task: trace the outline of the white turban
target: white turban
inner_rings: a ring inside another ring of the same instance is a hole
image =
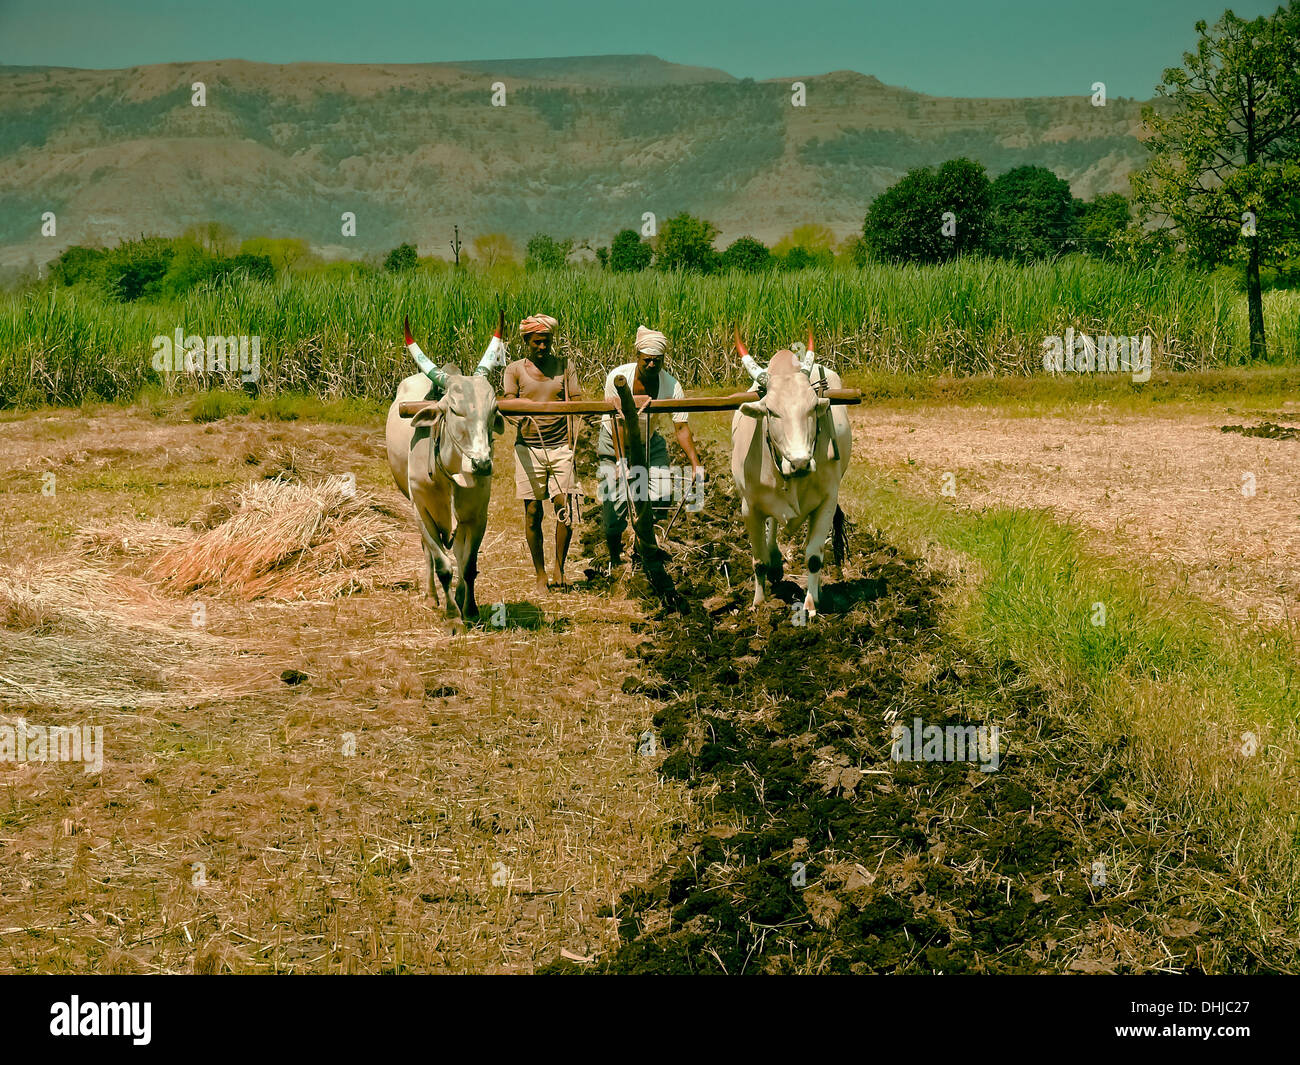
[[[659,331],[640,326],[637,331],[635,345],[636,352],[663,356],[668,343],[665,335]]]

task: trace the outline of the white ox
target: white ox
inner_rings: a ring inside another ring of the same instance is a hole
[[[776,582],[783,574],[783,556],[776,540],[778,527],[791,536],[805,520],[809,525],[804,549],[808,583],[804,604],[810,616],[815,616],[819,600],[824,545],[834,525],[833,549],[838,563],[842,562],[843,516],[838,507],[838,488],[851,456],[851,432],[846,409],[833,406],[819,390],[842,387],[838,374],[815,364],[811,336],[803,365],[789,349],[778,352],[763,372],[749,356],[737,332],[736,345],[746,367],[767,389],[760,400],[742,404],[733,417],[731,469],[742,500],[742,513],[753,552],[755,579],[754,606],[763,603],[766,581]]]
[[[387,456],[397,486],[411,501],[428,569],[429,596],[438,604],[435,577],[442,584],[448,618],[455,623],[478,615],[474,592],[478,551],[485,532],[492,483],[494,435],[506,429],[491,384],[484,375],[462,376],[455,366],[433,367],[413,340],[407,325],[405,329],[407,347],[418,364],[429,369],[403,379],[388,413],[386,427]],[[413,400],[437,400],[437,406],[408,418],[400,417],[399,404]],[[498,331],[479,367],[498,363],[504,350]]]

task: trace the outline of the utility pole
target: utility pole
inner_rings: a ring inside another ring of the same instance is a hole
[[[455,266],[459,268],[459,254],[461,247],[461,242],[459,236],[459,228],[457,224],[454,228],[454,237],[450,244],[454,254],[455,260]]]

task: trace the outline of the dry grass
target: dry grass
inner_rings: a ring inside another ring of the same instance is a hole
[[[1245,411],[1196,407],[1151,414],[1117,414],[1103,407],[1028,419],[989,408],[916,408],[855,414],[855,451],[888,470],[903,488],[929,498],[940,498],[944,473],[954,473],[957,505],[977,509],[987,506],[1049,508],[1059,517],[1092,529],[1087,542],[1096,550],[1150,563],[1175,583],[1244,617],[1269,622],[1296,621],[1300,596],[1300,454],[1294,441],[1262,439],[1220,432],[1218,426],[1276,415],[1284,420],[1300,421],[1300,408],[1283,411]],[[1243,475],[1254,475],[1255,495],[1243,495]]]
[[[17,458],[0,479],[12,506],[0,543],[6,582],[0,612],[19,628],[0,628],[0,713],[36,724],[103,724],[105,768],[98,776],[59,763],[0,764],[0,971],[245,972],[528,971],[565,951],[589,958],[613,944],[615,923],[597,913],[631,883],[648,878],[695,815],[680,786],[659,781],[656,759],[635,754],[654,707],[621,690],[635,606],[581,590],[532,606],[532,574],[512,491],[497,491],[482,557],[481,600],[506,604],[507,627],[454,637],[414,583],[422,568],[417,538],[404,514],[382,457],[382,428],[175,424],[120,410],[82,419],[75,412],[3,425],[0,444]],[[219,582],[185,595],[149,574],[166,553],[204,544],[261,500],[293,513],[275,552],[229,538],[245,559],[288,559],[293,582],[379,579],[403,587],[327,598],[248,600]],[[339,546],[322,540],[365,503],[392,534],[372,557],[345,528]],[[356,472],[356,500],[279,479],[288,468],[307,478]],[[60,474],[57,496],[41,496],[39,473],[52,465]],[[96,461],[110,441],[127,453]],[[301,684],[282,683],[286,669],[306,674]],[[318,569],[360,557],[362,568]],[[497,458],[509,469],[509,441],[502,439]]]
[[[337,479],[301,485],[275,479],[252,484],[238,491],[231,515],[219,524],[163,551],[149,567],[149,573],[164,589],[180,594],[201,590],[243,599],[327,597],[375,587],[364,570],[397,540],[395,521],[374,507],[369,497],[350,483]]]

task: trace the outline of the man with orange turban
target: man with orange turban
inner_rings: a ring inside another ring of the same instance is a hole
[[[567,589],[564,567],[582,492],[576,476],[572,424],[566,415],[537,415],[518,418],[515,448],[516,472],[516,497],[524,502],[525,534],[534,566],[538,593],[545,594],[550,586]],[[549,315],[535,314],[521,320],[520,330],[527,356],[508,364],[503,379],[503,397],[517,397],[540,402],[581,398],[581,392],[572,363],[567,364],[551,350],[558,321]],[[556,513],[554,568],[548,583],[542,526],[544,500],[551,499]]]

